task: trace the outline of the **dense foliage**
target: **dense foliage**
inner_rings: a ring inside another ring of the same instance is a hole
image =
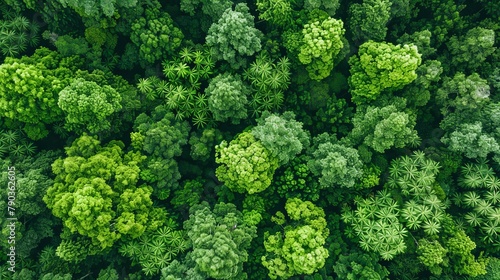
[[[84,280],[323,279],[379,280],[440,279],[500,279],[500,6],[497,1],[479,0],[186,0],[170,1],[148,0],[0,0],[0,249],[0,279]]]

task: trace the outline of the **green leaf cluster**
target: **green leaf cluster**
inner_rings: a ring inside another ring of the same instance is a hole
[[[319,81],[329,76],[331,71],[333,68],[336,57],[344,47],[343,36],[345,32],[342,21],[329,17],[324,20],[318,19],[305,24],[302,31],[303,39],[298,56],[299,61],[305,65],[311,79]]]
[[[308,148],[310,140],[309,141],[310,135],[302,128],[302,123],[296,121],[294,113],[289,111],[285,112],[281,115],[276,114],[272,114],[266,111],[256,120],[258,125],[252,128],[251,132],[253,136],[259,140],[266,149],[270,152],[270,156],[278,159],[278,165],[285,165],[305,148]]]
[[[305,156],[301,155],[290,160],[284,171],[278,171],[273,182],[278,193],[281,197],[288,198],[297,197],[304,200],[317,201],[320,197],[320,187],[318,181],[314,177],[307,163],[309,159]]]
[[[184,222],[184,228],[187,232],[187,234],[192,243],[193,250],[188,257],[195,262],[198,269],[210,277],[217,279],[239,279],[244,275],[243,268],[243,263],[248,260],[248,250],[252,239],[256,236],[256,227],[243,223],[243,215],[236,208],[234,204],[219,203],[214,206],[212,211],[207,203],[194,206],[190,209],[190,219]]]
[[[213,154],[214,150],[214,146],[222,140],[222,136],[220,131],[216,129],[212,128],[207,128],[200,131],[192,132],[189,141],[190,146],[191,144],[191,149],[190,156],[195,160],[207,161]]]
[[[66,116],[65,128],[70,131],[75,131],[80,133],[84,131],[88,131],[92,134],[98,133],[111,127],[108,117],[122,108],[121,105],[121,95],[113,88],[107,85],[101,86],[94,82],[78,78],[73,81],[59,93],[58,105]]]
[[[140,173],[139,165],[145,158],[133,153],[123,154],[123,143],[114,140],[103,147],[97,139],[84,135],[74,141],[71,147],[66,149],[67,157],[57,159],[52,165],[52,170],[56,177],[53,185],[49,187],[43,199],[48,208],[52,210],[53,215],[61,219],[68,233],[87,238],[93,246],[103,249],[111,247],[123,235],[128,235],[134,238],[139,237],[147,228],[154,229],[163,223],[158,215],[162,211],[153,209],[150,196],[153,189],[144,185],[137,186]]]
[[[233,140],[228,144],[225,140],[216,146],[216,163],[220,164],[216,170],[216,176],[222,182],[231,190],[235,192],[251,194],[261,192],[270,186],[273,175],[278,166],[278,159],[273,157],[269,150],[249,132],[242,132]]]
[[[370,254],[359,252],[354,251],[346,255],[340,255],[338,259],[333,268],[335,272],[338,277],[337,279],[348,280],[354,279],[365,280],[382,280],[387,279],[389,272],[386,268],[378,263],[378,258]]]
[[[35,22],[30,22],[26,17],[19,15],[11,17],[6,17],[0,20],[0,50],[3,56],[14,57],[26,51],[28,46],[33,47],[38,44],[39,39],[37,34],[40,28]]]
[[[208,107],[213,116],[214,120],[224,122],[230,120],[234,124],[239,124],[240,119],[245,119],[247,116],[247,105],[248,101],[247,97],[250,93],[250,89],[244,84],[239,75],[234,75],[227,73],[221,74],[213,78],[205,90],[205,94],[207,95]]]
[[[282,278],[287,279],[294,275],[309,274],[316,272],[325,265],[325,261],[329,254],[328,250],[323,247],[329,234],[329,230],[326,226],[326,221],[323,209],[315,205],[309,201],[303,201],[298,198],[290,198],[284,206],[290,220],[288,225],[283,228],[283,232],[279,232],[272,234],[266,231],[264,244],[267,254],[262,257],[262,263],[269,271],[268,276],[272,279]]]
[[[328,142],[319,144],[317,148],[312,153],[312,157],[308,164],[309,168],[313,174],[319,177],[319,183],[321,188],[325,189],[338,186],[348,188],[352,188],[356,186],[356,182],[360,179],[363,174],[363,165],[356,149],[340,144]]]
[[[140,264],[145,275],[149,276],[158,274],[163,268],[167,267],[170,262],[179,254],[187,250],[190,246],[184,231],[176,230],[168,226],[163,226],[152,232],[148,232],[142,235],[140,238],[126,242],[121,245],[119,250],[121,254],[130,258],[134,264]]]
[[[448,49],[450,50],[451,58],[451,64],[459,69],[468,69],[472,71],[477,70],[488,58],[491,55],[496,51],[496,47],[494,47],[495,41],[495,30],[478,27],[474,27],[467,31],[466,35],[460,36],[452,36],[448,43]]]
[[[290,0],[256,0],[257,11],[259,12],[259,19],[267,21],[274,25],[281,27],[285,27],[288,25],[293,23],[293,13],[292,4]]]
[[[254,27],[254,17],[250,14],[249,9],[246,3],[240,3],[235,6],[234,11],[230,8],[223,13],[217,23],[212,24],[206,37],[206,44],[214,49],[216,60],[226,60],[232,68],[237,69],[246,64],[245,56],[250,56],[261,50],[261,31]]]
[[[349,59],[350,71],[351,74],[348,79],[350,91],[355,103],[360,103],[376,99],[384,90],[392,91],[400,89],[413,81],[417,78],[416,70],[421,63],[421,57],[415,45],[393,45],[392,43],[376,42],[370,40],[359,47],[358,54],[353,56]]]
[[[476,236],[480,237],[482,241],[488,244],[495,244],[499,242],[500,238],[500,228],[499,224],[500,220],[500,181],[491,168],[487,165],[485,161],[481,161],[478,163],[468,163],[462,166],[458,183],[460,191],[455,194],[454,199],[455,204],[466,211],[460,214],[465,220],[469,226],[477,230]],[[489,248],[496,251],[499,248]]]
[[[387,25],[391,15],[391,8],[393,1],[385,0],[363,0],[361,4],[355,3],[351,4],[349,8],[350,20],[349,25],[355,41],[362,41],[362,42],[370,40],[378,41],[382,41],[385,39],[387,31]]]
[[[167,58],[167,55],[171,55],[176,49],[180,47],[182,40],[184,36],[182,32],[179,28],[175,27],[172,19],[168,13],[159,11],[158,9],[146,9],[145,13],[145,17],[141,17],[132,24],[131,29],[132,31],[130,37],[131,41],[139,48],[139,52],[140,60],[144,65],[153,64],[158,61],[161,61]]]
[[[165,199],[169,196],[170,192],[178,187],[178,181],[181,177],[178,168],[178,164],[174,158],[181,155],[183,147],[187,142],[190,126],[184,121],[176,121],[173,114],[164,106],[159,106],[149,115],[142,113],[136,119],[134,125],[135,132],[131,132],[132,146],[147,156],[147,158],[141,171],[140,177],[147,182],[154,184],[154,195],[161,199]]]
[[[16,122],[24,123],[24,130],[30,139],[37,140],[45,137],[48,133],[45,125],[49,124],[62,120],[63,114],[62,110],[57,106],[58,93],[70,83],[71,72],[70,68],[63,67],[60,55],[43,48],[36,51],[32,57],[24,57],[20,59],[10,58],[6,58],[4,63],[0,65],[0,115],[7,119]]]
[[[390,105],[382,107],[377,107],[369,106],[364,110],[357,111],[352,120],[353,125],[353,129],[347,137],[348,140],[355,144],[363,143],[377,152],[382,153],[391,147],[402,148],[408,145],[412,146],[416,146],[420,143],[420,139],[414,127],[416,123],[416,116],[410,112],[408,113],[400,109],[404,104]]]

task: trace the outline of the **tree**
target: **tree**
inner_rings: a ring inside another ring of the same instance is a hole
[[[328,250],[323,247],[329,234],[323,209],[308,201],[303,201],[297,198],[292,198],[287,200],[285,208],[290,219],[289,224],[284,227],[284,232],[279,232],[272,234],[266,231],[264,244],[267,254],[262,257],[262,263],[269,271],[268,276],[272,279],[282,278],[285,279],[295,275],[308,274],[312,274],[324,266],[326,258],[329,256]],[[282,216],[280,224],[286,222],[283,213],[279,212],[275,216]]]
[[[261,112],[267,110],[271,110],[280,108],[284,100],[284,91],[288,89],[291,74],[290,69],[291,64],[287,57],[282,57],[276,63],[264,52],[260,52],[257,56],[256,60],[250,64],[250,66],[244,70],[243,78],[251,84],[252,94],[249,104],[253,111],[253,115],[257,115]]]
[[[445,203],[438,197],[443,192],[442,188],[437,184],[436,179],[440,166],[438,162],[428,159],[422,151],[416,151],[410,156],[404,156],[393,160],[389,169],[389,177],[385,187],[400,192],[401,200],[404,204],[401,211],[402,221],[405,221],[408,228],[412,230],[422,229],[428,236],[433,236],[441,232],[442,228],[441,223],[444,217],[445,211]]]
[[[420,140],[416,130],[412,129],[415,125],[416,119],[414,115],[401,111],[397,107],[404,107],[404,104],[388,105],[383,108],[368,106],[364,112],[360,110],[355,115],[352,121],[354,127],[347,138],[355,144],[362,143],[380,153],[392,147],[402,148],[408,145],[415,146],[419,144]]]
[[[307,164],[309,158],[305,155],[300,155],[290,160],[284,169],[278,169],[272,184],[274,185],[279,196],[285,198],[290,198],[297,197],[303,200],[309,200],[315,202],[320,199],[320,188],[318,180],[313,175]]]
[[[385,39],[387,31],[387,24],[391,16],[390,9],[393,1],[385,0],[363,0],[362,4],[355,3],[351,4],[349,9],[350,17],[350,29],[353,35],[353,40],[363,42],[368,40],[381,41]]]
[[[233,140],[228,144],[225,140],[215,147],[216,153],[216,163],[220,164],[216,170],[216,176],[222,182],[232,191],[251,194],[260,192],[266,189],[270,184],[274,173],[278,166],[278,159],[271,156],[270,152],[266,149],[260,141],[256,140],[254,136],[249,132],[241,133]]]
[[[265,112],[257,120],[258,125],[251,129],[252,135],[259,140],[266,149],[270,152],[270,156],[278,159],[278,165],[286,165],[291,159],[301,152],[304,148],[308,148],[309,144],[309,135],[302,127],[302,123],[295,121],[295,113],[288,111],[280,115]]]
[[[172,112],[171,113],[164,105],[156,107],[150,116],[144,113],[140,114],[136,119],[134,125],[135,132],[131,133],[132,146],[138,151],[142,152],[148,157],[144,162],[140,175],[141,179],[155,185],[154,195],[161,199],[165,199],[169,196],[171,191],[175,190],[178,186],[178,182],[180,175],[177,162],[174,158],[181,155],[183,146],[187,143],[190,127],[186,121],[176,121]]]
[[[66,120],[65,127],[70,131],[74,131],[78,132],[87,131],[93,134],[109,129],[111,125],[108,118],[113,113],[121,109],[121,95],[114,89],[107,85],[101,86],[94,82],[78,78],[73,81],[59,93],[59,98],[58,105],[66,115]]]
[[[418,241],[417,255],[419,255],[418,259],[435,275],[441,275],[443,269],[438,265],[443,264],[444,266],[448,266],[448,259],[445,257],[448,252],[448,250],[442,247],[442,246],[437,240],[430,241],[426,239],[422,239]]]
[[[473,123],[465,123],[461,124],[452,132],[447,134],[441,138],[441,142],[447,146],[452,151],[461,153],[469,158],[486,158],[491,153],[500,153],[500,146],[495,138],[484,130],[482,123],[478,121]]]
[[[64,114],[57,105],[58,93],[70,83],[71,74],[75,66],[67,67],[63,63],[60,55],[45,48],[40,48],[30,57],[24,57],[20,59],[6,58],[4,63],[0,65],[0,115],[11,121],[23,124],[23,129],[30,139],[37,140],[44,138],[48,133],[46,125],[62,120]]]
[[[400,89],[417,78],[416,69],[421,63],[421,57],[415,45],[394,45],[390,43],[369,41],[359,46],[358,55],[353,56],[349,59],[350,71],[351,75],[348,80],[350,92],[355,103],[360,103],[376,99],[379,94],[385,90],[392,91]]]
[[[145,10],[145,16],[138,19],[131,25],[132,32],[130,36],[131,41],[139,48],[140,61],[143,65],[152,64],[158,61],[162,61],[167,58],[167,55],[171,55],[180,45],[184,36],[182,32],[179,28],[175,27],[173,21],[168,13],[159,11],[159,9],[153,8]]]
[[[147,232],[140,237],[140,238],[123,243],[119,250],[121,254],[130,258],[135,263],[140,263],[142,270],[146,275],[156,275],[164,268],[168,266],[171,260],[181,253],[186,251],[190,246],[184,231],[176,230],[169,226],[164,226],[152,231]],[[171,224],[171,220],[166,222]]]
[[[304,9],[309,10],[307,11],[312,11],[317,9],[322,10],[327,12],[329,16],[333,17],[340,6],[340,1],[336,0],[305,0],[304,3]]]
[[[208,97],[208,108],[212,113],[216,121],[227,121],[229,118],[233,124],[237,124],[241,121],[239,120],[247,117],[247,111],[246,106],[248,102],[247,97],[251,91],[243,83],[240,76],[234,76],[230,74],[222,74],[217,76],[210,81],[209,85],[205,90],[205,92]]]
[[[42,199],[46,191],[53,183],[51,169],[51,164],[56,158],[60,156],[60,153],[55,151],[40,151],[36,155],[30,156],[18,156],[15,161],[10,159],[0,160],[0,168],[8,172],[3,172],[0,178],[0,183],[6,186],[3,190],[0,190],[0,195],[6,198],[4,201],[0,201],[0,215],[7,218],[12,218],[8,206],[15,208],[16,228],[16,238],[15,242],[16,252],[16,256],[20,258],[29,259],[31,255],[37,248],[43,239],[54,237],[55,233],[55,229],[59,224],[56,218],[51,215]],[[1,224],[2,228],[0,235],[4,241],[0,243],[0,247],[8,252],[12,244],[7,243],[10,233],[7,226],[10,221],[4,219]],[[12,196],[12,191],[16,192],[15,193],[14,205],[8,203],[7,197]]]
[[[298,58],[301,63],[307,65],[306,68],[311,79],[319,81],[329,76],[337,56],[344,47],[343,36],[345,32],[342,21],[328,17],[324,19],[320,17],[321,18],[315,19],[304,25],[302,32],[303,38],[303,42],[300,48],[300,52]]]
[[[461,72],[457,72],[453,78],[444,77],[442,86],[436,91],[436,103],[441,106],[441,113],[446,117],[454,112],[466,119],[471,119],[471,114],[477,113],[477,110],[482,109],[490,100],[490,87],[486,79],[482,79],[476,72],[468,76]]]
[[[234,11],[229,8],[224,12],[217,23],[212,24],[206,37],[206,44],[214,49],[216,60],[224,60],[228,62],[232,68],[237,69],[246,64],[245,56],[251,56],[256,52],[260,51],[261,47],[260,38],[262,37],[262,33],[254,27],[254,17],[250,14],[249,9],[245,3],[240,3],[235,6]]]
[[[0,49],[2,57],[14,57],[26,51],[28,46],[32,47],[36,46],[39,40],[38,34],[40,27],[34,22],[30,22],[25,16],[17,15],[10,17],[6,16],[2,19],[2,23],[0,26]]]
[[[319,183],[321,188],[330,188],[337,186],[351,188],[355,187],[357,182],[363,174],[363,165],[359,157],[357,150],[340,144],[336,144],[329,142],[319,144],[317,148],[313,151],[311,160],[308,162],[308,166],[313,174],[319,177]]]
[[[259,12],[259,19],[265,20],[271,23],[281,27],[285,27],[289,24],[293,24],[293,11],[291,3],[289,0],[280,0],[276,1],[270,0],[257,0],[256,5]]]
[[[352,238],[355,235],[359,237],[359,244],[362,249],[366,251],[372,251],[378,253],[383,260],[391,260],[397,255],[405,252],[407,246],[405,240],[408,232],[399,221],[398,213],[400,212],[398,202],[391,198],[390,193],[385,189],[377,192],[374,196],[364,199],[359,197],[355,199],[356,210],[352,210],[346,206],[343,210],[342,217],[343,221],[353,227],[348,231],[348,236]]]
[[[111,0],[101,1],[88,1],[84,2],[73,0],[57,0],[65,7],[69,7],[76,11],[80,16],[85,17],[94,18],[98,20],[103,16],[110,17],[114,16],[117,11],[120,7],[132,8],[136,6],[137,1],[132,0],[120,1],[116,2]]]
[[[247,261],[248,257],[247,251],[253,238],[256,236],[256,226],[248,225],[243,221],[243,215],[237,210],[235,205],[228,203],[217,203],[212,211],[206,202],[190,208],[190,219],[184,222],[184,228],[193,245],[193,251],[187,256],[196,263],[196,268],[210,277],[217,279],[237,279],[246,274],[243,271],[243,263]]]
[[[102,249],[111,247],[123,234],[136,238],[142,235],[146,229],[155,229],[162,224],[162,209],[152,207],[150,196],[152,192],[152,188],[145,185],[137,186],[140,172],[139,164],[146,158],[139,154],[130,152],[124,155],[123,149],[124,145],[118,141],[113,141],[102,147],[98,140],[84,134],[73,142],[66,150],[67,157],[58,159],[52,164],[52,170],[56,177],[53,185],[49,187],[43,199],[48,208],[52,210],[53,215],[61,219],[67,232],[88,238],[89,244]],[[71,239],[66,241],[72,243]]]
[[[366,253],[354,251],[346,255],[340,255],[338,259],[333,268],[333,269],[338,277],[338,279],[343,279],[376,280],[380,280],[387,279],[389,272],[386,268],[378,263],[378,257]]]
[[[452,36],[449,41],[448,46],[451,56],[451,64],[458,69],[474,71],[482,65],[486,60],[497,49],[494,47],[495,41],[495,34],[494,30],[479,27],[475,27],[467,31],[467,33],[463,36]]]
[[[207,15],[214,21],[218,20],[221,16],[226,10],[231,8],[233,3],[231,1],[227,0],[181,0],[180,7],[181,10],[188,13],[194,17],[196,8],[201,5],[201,9],[203,14]]]
[[[498,225],[499,217],[498,208],[500,205],[500,181],[494,172],[492,168],[487,165],[485,160],[482,160],[477,163],[468,163],[461,167],[458,183],[459,188],[455,194],[454,199],[454,203],[462,209],[460,216],[466,220],[468,226],[474,231],[473,237],[488,250],[499,251],[496,247],[492,248],[489,244],[496,244],[500,238],[500,228]]]
[[[212,128],[208,128],[201,131],[192,132],[189,141],[190,146],[191,144],[191,149],[190,156],[195,160],[207,161],[213,154],[214,150],[214,146],[222,140],[222,136],[220,131],[216,129]]]

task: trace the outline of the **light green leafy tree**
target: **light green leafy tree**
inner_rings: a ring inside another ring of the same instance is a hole
[[[259,19],[267,21],[273,24],[281,27],[285,27],[288,25],[293,23],[293,12],[292,5],[291,1],[287,0],[257,0],[256,3],[259,14]]]
[[[248,6],[244,3],[240,3],[235,6],[234,11],[229,8],[224,12],[217,23],[212,24],[206,37],[206,44],[214,49],[215,57],[219,60],[224,60],[228,62],[232,68],[238,69],[246,64],[245,56],[250,56],[261,50],[261,44],[260,39],[263,33],[254,27],[254,17],[250,14]]]
[[[58,105],[66,116],[65,128],[71,131],[80,132],[87,131],[93,134],[109,129],[111,125],[108,118],[111,114],[121,109],[121,95],[113,88],[107,85],[101,86],[94,82],[78,78],[73,81],[59,93]]]
[[[427,268],[428,266],[429,271],[435,275],[441,275],[442,271],[441,265],[448,266],[448,258],[445,257],[448,252],[448,250],[442,247],[442,246],[437,240],[430,241],[426,239],[422,239],[418,241],[417,255],[418,254],[418,258]]]
[[[48,133],[46,125],[63,120],[63,111],[57,106],[58,94],[62,89],[70,83],[72,74],[73,67],[65,67],[61,62],[62,57],[55,52],[50,51],[45,48],[40,48],[30,57],[24,57],[20,59],[8,58],[0,66],[0,115],[11,122],[17,122],[24,125],[24,130],[30,139],[37,140],[44,138]]]
[[[250,132],[244,132],[239,134],[236,138],[229,143],[222,141],[216,148],[216,163],[220,164],[216,170],[216,176],[222,182],[231,190],[235,192],[251,194],[261,192],[270,186],[273,175],[278,166],[278,159],[272,156],[269,150],[266,149],[261,142],[256,139]]]
[[[266,231],[265,236],[264,244],[267,254],[262,257],[262,263],[269,271],[268,275],[271,279],[275,279],[279,278],[286,279],[296,275],[311,274],[316,272],[324,266],[329,254],[327,249],[323,247],[329,234],[329,230],[326,226],[326,221],[323,209],[315,205],[309,201],[303,201],[297,198],[292,198],[287,200],[285,207],[289,220],[284,228],[284,232],[279,232],[272,234]],[[284,213],[278,212],[275,217],[282,217],[275,220],[280,225],[286,222]]]
[[[56,177],[53,185],[49,187],[43,199],[54,215],[62,220],[67,233],[87,238],[93,246],[102,249],[109,248],[124,235],[136,238],[142,235],[146,229],[155,229],[163,223],[161,219],[163,210],[153,207],[151,199],[152,188],[144,185],[137,186],[140,172],[139,165],[145,158],[139,154],[130,152],[126,154],[122,151],[124,147],[123,142],[113,141],[102,147],[98,140],[84,134],[73,142],[66,150],[67,157],[58,159],[52,164],[52,170]]]
[[[303,43],[300,48],[300,53],[298,54],[298,58],[301,63],[305,65],[311,79],[319,81],[329,76],[331,71],[333,68],[336,57],[344,47],[343,36],[345,32],[342,21],[328,17],[324,19],[320,17],[304,25],[302,32],[303,38]]]
[[[416,69],[421,63],[421,57],[415,45],[394,45],[390,43],[369,41],[359,46],[358,55],[353,56],[349,59],[350,71],[351,74],[348,79],[351,94],[355,103],[360,103],[376,99],[379,94],[385,90],[392,91],[400,89],[417,78]]]

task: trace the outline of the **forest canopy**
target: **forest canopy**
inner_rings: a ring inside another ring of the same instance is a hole
[[[0,226],[0,279],[37,280],[96,280],[313,279],[400,280],[413,279],[500,280],[500,7],[498,1],[476,0],[178,0],[170,1],[148,0],[0,0]]]

